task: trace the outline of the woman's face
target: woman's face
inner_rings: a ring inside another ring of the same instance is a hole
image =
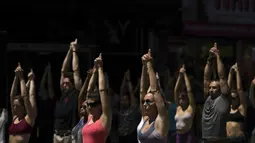
[[[189,103],[188,99],[187,92],[181,92],[179,95],[179,105],[183,107],[188,105]]]
[[[158,110],[157,109],[154,99],[154,98],[152,93],[147,93],[144,98],[142,102],[145,113],[146,114],[148,115]]]
[[[231,93],[231,97],[232,101],[231,104],[233,109],[237,109],[238,108],[240,104],[240,100],[237,93],[235,92],[237,91],[232,91]]]
[[[86,101],[84,101],[81,106],[80,113],[81,116],[86,116]]]
[[[86,103],[86,107],[88,112],[93,115],[96,115],[100,113],[101,111],[101,103],[100,99],[96,98],[91,98],[87,99]]]
[[[25,108],[23,104],[21,104],[21,102],[17,99],[15,99],[14,102],[13,107],[14,105],[13,109],[14,107],[14,112],[19,116],[21,116],[25,114]]]

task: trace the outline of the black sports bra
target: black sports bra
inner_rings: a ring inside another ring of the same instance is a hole
[[[243,123],[245,119],[244,120],[244,116],[240,113],[240,111],[235,112],[237,113],[229,113],[227,117],[227,121],[241,122]]]

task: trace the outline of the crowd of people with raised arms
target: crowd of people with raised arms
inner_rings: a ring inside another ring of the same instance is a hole
[[[14,76],[10,94],[10,108],[12,122],[8,128],[9,142],[12,143],[28,143],[32,132],[36,122],[37,115],[47,120],[52,120],[52,124],[48,122],[44,122],[41,127],[52,126],[52,133],[41,129],[40,134],[47,136],[52,136],[51,140],[42,142],[65,143],[156,143],[247,143],[249,138],[251,143],[255,143],[255,128],[250,138],[245,131],[248,101],[255,109],[255,76],[252,80],[249,90],[249,101],[245,96],[242,85],[243,81],[239,71],[239,66],[236,62],[231,68],[230,67],[228,77],[225,73],[224,65],[221,59],[221,55],[216,43],[208,52],[209,54],[204,70],[204,103],[200,114],[196,107],[195,95],[189,73],[186,71],[185,64],[181,65],[177,75],[177,79],[172,92],[166,92],[170,90],[169,84],[171,79],[165,78],[169,80],[164,82],[168,84],[162,88],[159,76],[154,67],[153,57],[150,49],[141,57],[142,69],[138,84],[134,88],[131,80],[131,76],[128,66],[120,87],[120,92],[117,96],[110,87],[108,74],[104,72],[103,53],[98,56],[94,61],[94,65],[87,72],[85,80],[80,76],[79,59],[77,54],[79,45],[76,40],[70,43],[70,47],[63,62],[61,71],[60,84],[61,95],[59,99],[55,98],[55,92],[53,84],[53,80],[50,62],[46,67],[40,83],[38,92],[36,91],[35,78],[35,74],[32,69],[25,78],[21,63],[19,63],[14,71]],[[8,142],[4,137],[7,120],[7,109],[0,109],[0,143]],[[200,115],[201,121],[200,132],[202,133],[200,138],[194,131],[195,118]],[[38,98],[52,102],[41,102],[37,104]],[[72,65],[72,72],[69,71],[69,65]],[[167,100],[170,98],[175,99],[172,101]]]

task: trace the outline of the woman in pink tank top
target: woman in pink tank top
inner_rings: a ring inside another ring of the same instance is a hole
[[[90,80],[87,91],[87,98],[86,103],[88,115],[88,119],[87,124],[83,127],[82,132],[83,139],[83,143],[105,143],[108,135],[111,128],[112,113],[111,108],[110,99],[107,92],[108,84],[105,79],[103,69],[103,64],[101,54],[100,54],[98,58],[95,59],[94,67],[95,69]],[[95,85],[97,72],[98,74],[98,79],[99,89],[98,91]]]
[[[9,134],[9,142],[12,143],[28,143],[29,141],[30,135],[32,131],[35,121],[36,115],[37,117],[37,112],[35,98],[35,91],[34,74],[32,70],[31,71],[28,75],[28,81],[26,85],[23,75],[23,71],[20,65],[21,64],[19,64],[15,71],[15,75],[11,90],[10,97],[12,116],[13,119],[11,124],[8,130]],[[16,96],[16,94],[18,82],[20,83],[21,95],[22,96]],[[27,95],[27,89],[29,89],[29,93]]]

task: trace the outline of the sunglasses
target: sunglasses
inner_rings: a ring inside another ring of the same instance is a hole
[[[94,102],[87,102],[87,106],[90,107],[96,107],[96,106],[101,104],[101,101],[98,101]]]
[[[146,99],[147,100],[142,100],[142,104],[146,103],[144,104],[149,105],[153,104],[153,101]]]

